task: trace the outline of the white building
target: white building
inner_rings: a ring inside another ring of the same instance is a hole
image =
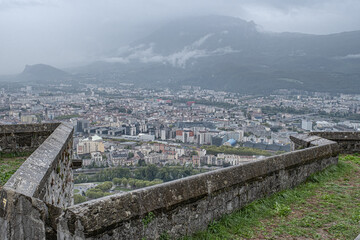
[[[155,136],[153,135],[145,134],[141,133],[138,135],[139,139],[139,140],[144,141],[153,141],[155,140]]]
[[[304,120],[302,120],[302,123],[301,128],[305,130],[310,131],[312,130],[312,121]]]
[[[80,154],[85,154],[95,152],[104,152],[104,146],[103,139],[100,137],[96,135],[94,135],[94,136],[80,140],[77,146],[77,153]]]
[[[92,152],[91,155],[91,159],[96,162],[99,163],[101,163],[103,161],[102,154],[99,152]]]

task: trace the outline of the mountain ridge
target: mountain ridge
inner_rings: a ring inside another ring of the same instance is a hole
[[[23,71],[19,74],[15,76],[16,81],[29,83],[46,84],[51,84],[61,82],[65,82],[71,79],[71,74],[50,65],[39,63],[41,64],[26,65]]]
[[[270,91],[280,88],[292,88],[305,90],[339,92],[337,91],[357,92],[360,87],[359,81],[360,75],[360,31],[355,31],[325,35],[317,35],[297,33],[278,33],[259,31],[259,27],[254,23],[230,17],[207,16],[194,19],[187,19],[167,24],[150,35],[116,51],[112,56],[107,56],[99,62],[77,70],[84,73],[90,73],[110,80],[109,74],[113,75],[110,83],[127,82],[142,86],[151,87],[157,86],[176,87],[180,85],[195,85],[209,88],[249,93],[258,93]],[[344,86],[338,87],[342,82]]]
[[[286,32],[278,33],[264,31],[253,22],[231,17],[211,15],[177,20],[166,24],[149,35],[100,58],[97,62],[87,65],[67,70],[70,74],[50,68],[42,71],[32,71],[29,75],[26,67],[20,78],[41,82],[54,78],[58,80],[65,81],[70,78],[71,74],[93,76],[85,81],[95,78],[94,82],[101,80],[103,84],[112,85],[122,82],[144,87],[178,87],[182,85],[194,85],[207,88],[245,93],[262,93],[281,88],[292,88],[301,90],[356,93],[360,93],[360,31],[354,31],[324,35],[318,35]]]

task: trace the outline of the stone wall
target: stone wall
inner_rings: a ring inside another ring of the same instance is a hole
[[[5,153],[14,152],[32,152],[42,144],[46,139],[59,125],[59,123],[47,123],[45,124],[30,124],[8,125],[0,125],[0,152],[7,152]]]
[[[224,214],[230,213],[242,207],[251,202],[287,188],[291,188],[306,180],[310,175],[336,163],[339,150],[337,143],[319,137],[312,141],[312,147],[240,165],[206,173],[122,194],[114,195],[67,208],[59,219],[58,232],[58,239],[159,239],[163,233],[173,237],[184,236],[206,228],[211,221],[218,219]]]
[[[72,140],[73,128],[63,124],[57,124],[57,126],[41,145],[33,152],[7,182],[1,190],[0,213],[0,236],[4,239],[43,239],[56,238],[56,228],[55,219],[61,213],[61,209],[68,207],[73,204],[73,199],[72,195],[73,189],[73,175],[71,167],[72,145]],[[45,126],[39,126],[31,125],[43,132],[43,129],[50,129],[45,123]],[[33,144],[28,146],[33,147]]]
[[[312,132],[308,134],[302,134],[295,136],[297,137],[291,136],[290,138],[292,142],[292,150],[303,149],[308,147],[315,146],[313,143],[320,139],[326,139],[334,141],[338,143],[341,153],[347,154],[356,153],[360,152],[360,132]]]
[[[358,149],[360,141],[356,134],[340,133],[326,135],[327,139],[318,136],[300,135],[292,138],[295,151],[235,166],[193,176],[170,182],[121,194],[106,197],[80,204],[71,206],[72,176],[70,157],[71,153],[72,129],[62,124],[57,127],[54,131],[26,161],[6,184],[0,192],[0,233],[1,239],[140,239],[157,239],[166,234],[174,238],[191,234],[197,231],[206,229],[208,224],[226,214],[234,211],[257,199],[267,196],[279,191],[296,186],[307,179],[310,175],[336,163],[338,154],[342,152],[353,152]]]
[[[334,141],[336,141],[339,145],[341,152],[344,153],[348,154],[355,153],[359,153],[360,151],[360,132],[311,132],[310,135],[313,136],[317,136],[328,139]]]
[[[0,201],[0,239],[3,240],[22,240],[57,239],[56,224],[56,220],[62,212],[62,209],[50,204],[46,204],[44,201],[18,193],[10,189],[2,189],[0,192],[1,203]]]

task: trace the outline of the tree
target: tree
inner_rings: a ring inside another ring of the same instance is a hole
[[[151,183],[151,185],[155,185],[158,184],[163,183],[163,181],[159,179],[155,179],[149,183]]]
[[[145,171],[146,177],[147,180],[151,181],[155,179],[158,172],[158,168],[154,165],[152,164],[148,166],[147,166]]]
[[[249,137],[250,136],[254,134],[251,132],[244,132],[244,136],[247,137]]]
[[[93,188],[88,190],[87,189],[86,196],[92,199],[96,199],[104,196],[104,192],[102,191],[100,190],[102,189],[97,188]]]
[[[190,156],[197,156],[198,154],[198,152],[194,150],[190,153]]]
[[[129,159],[134,157],[134,153],[130,152],[129,151],[127,159],[128,158]]]
[[[122,177],[121,182],[124,187],[127,187],[128,183],[128,179],[127,178],[123,178]]]
[[[134,188],[135,186],[135,184],[136,180],[134,179],[129,179],[128,183],[130,186],[130,187]]]
[[[146,166],[146,163],[144,159],[141,159],[138,161],[138,165],[141,166]]]
[[[122,184],[122,179],[118,178],[113,178],[113,180],[112,180],[115,186],[116,185],[117,186]]]
[[[227,167],[231,166],[231,164],[227,162],[224,162],[223,165],[224,168]]]
[[[74,204],[78,204],[86,201],[86,197],[79,194],[74,194]]]
[[[74,183],[81,183],[88,182],[88,176],[84,174],[80,174],[75,178]]]
[[[143,180],[142,180],[136,180],[134,184],[136,188],[142,188],[144,185],[145,187],[144,182]]]
[[[101,184],[100,184],[97,186],[95,187],[97,188],[104,192],[107,191],[109,191],[112,187],[113,186],[112,182],[108,181],[106,182],[105,182]]]

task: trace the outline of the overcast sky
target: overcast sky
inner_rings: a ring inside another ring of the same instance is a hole
[[[265,30],[280,32],[284,31],[323,34],[355,30],[360,30],[360,0],[214,0],[72,0],[0,0],[0,74],[11,74],[21,72],[26,64],[46,63],[61,68],[79,65],[96,60],[99,56],[124,45],[138,38],[148,34],[163,23],[180,17],[215,14],[231,16],[253,21]]]

